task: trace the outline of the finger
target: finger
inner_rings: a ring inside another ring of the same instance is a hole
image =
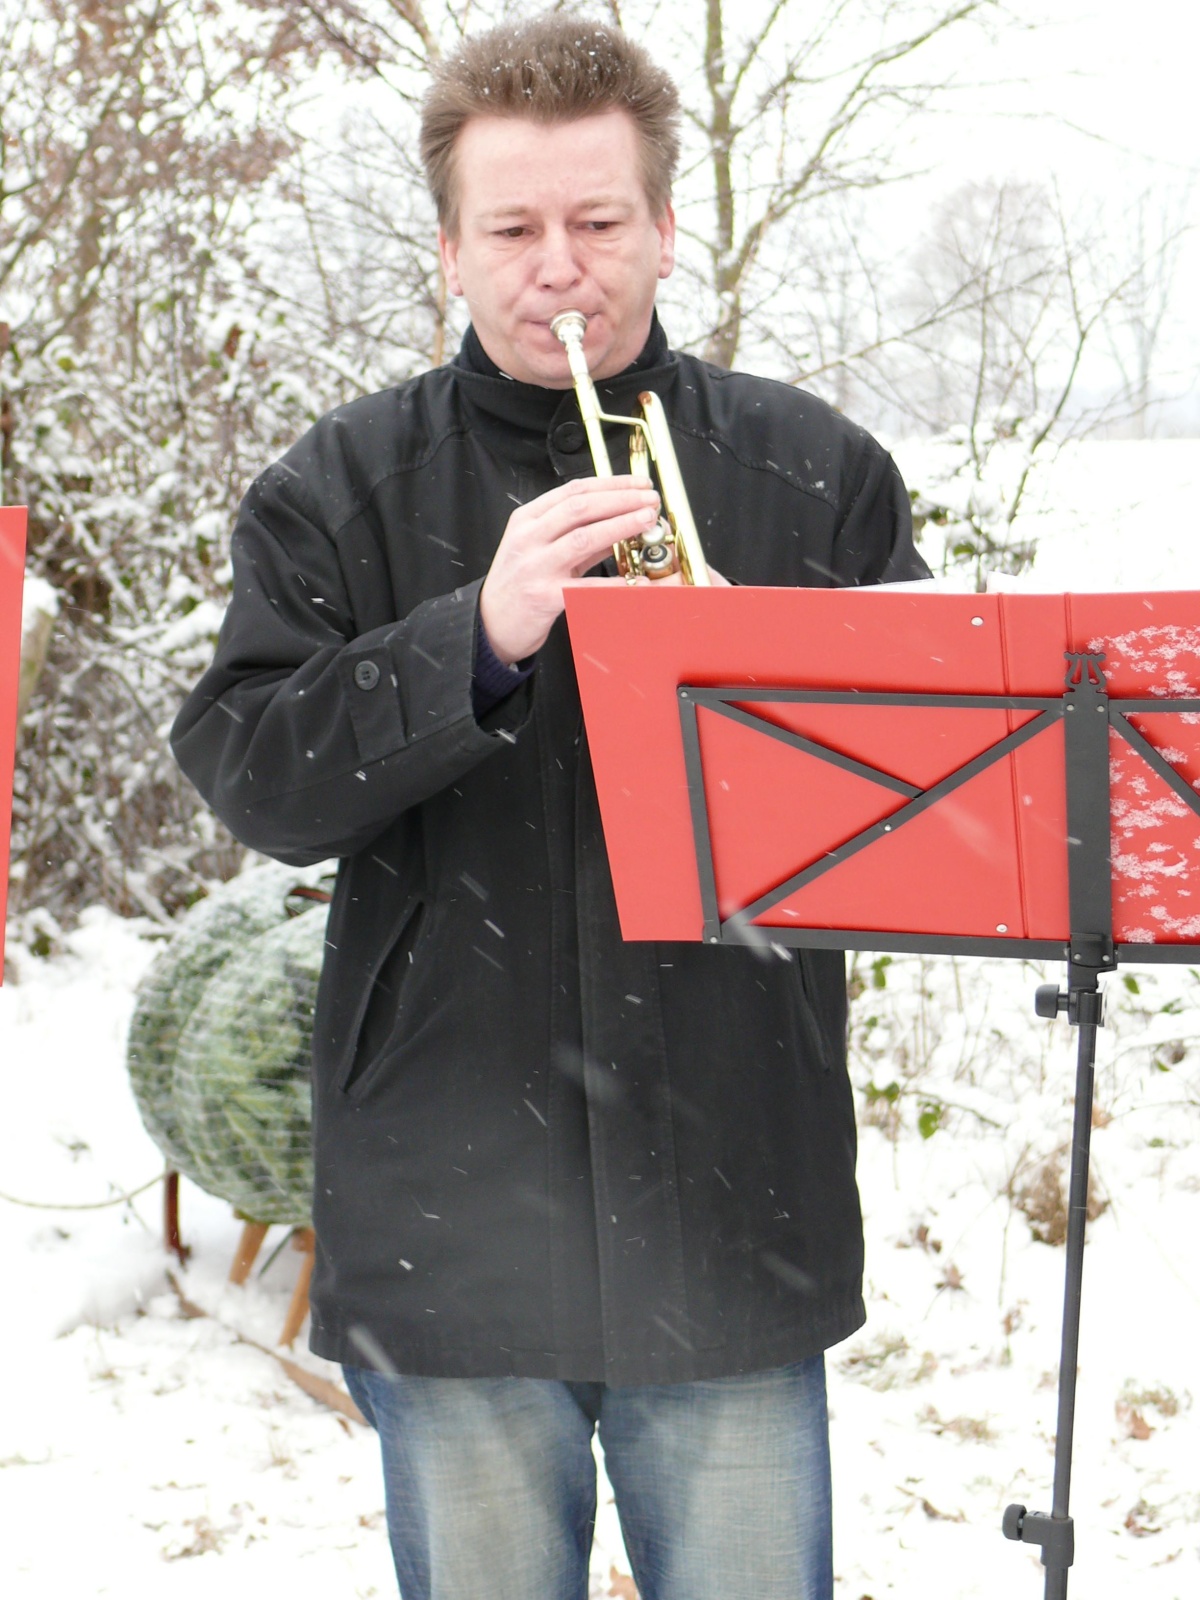
[[[638,483],[631,478],[621,479],[584,479],[549,493],[526,506],[541,529],[558,533],[569,527],[634,510],[647,507],[659,508],[660,498],[648,480]]]
[[[616,494],[646,494],[654,491],[654,484],[645,476],[622,475],[606,478],[587,477],[569,480],[522,504],[516,514],[531,515],[540,518],[562,506],[585,501],[592,497]]]
[[[585,570],[616,543],[641,537],[657,526],[658,516],[654,507],[636,510],[567,529],[547,544],[546,554],[549,559],[566,561],[574,569]]]
[[[610,477],[601,478],[593,476],[587,476],[571,479],[555,487],[528,504],[546,503],[569,498],[576,494],[592,494],[609,489],[632,489],[643,491],[655,488],[652,480],[645,474],[616,474]]]

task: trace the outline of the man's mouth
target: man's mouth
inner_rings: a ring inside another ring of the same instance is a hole
[[[549,330],[554,319],[565,310],[579,310],[575,305],[557,309],[549,314],[546,318],[537,318],[531,319],[536,326],[545,328]],[[581,312],[589,325],[599,313],[595,312],[587,313]]]

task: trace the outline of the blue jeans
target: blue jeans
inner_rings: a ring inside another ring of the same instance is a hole
[[[345,1368],[349,1390],[381,1438],[389,1530],[402,1600],[586,1600],[597,1491],[591,1436],[598,1427],[631,1566],[642,1600],[831,1600],[833,1591],[828,1423],[823,1358],[819,1356],[785,1368],[720,1380],[628,1387],[546,1380],[421,1378]]]

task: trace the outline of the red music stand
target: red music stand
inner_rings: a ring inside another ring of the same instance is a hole
[[[581,583],[567,588],[566,608],[621,924],[625,938],[958,953],[1066,960],[1067,986],[1041,985],[1034,1006],[1043,1017],[1065,1012],[1079,1030],[1053,1505],[1050,1515],[1008,1507],[1004,1535],[1040,1546],[1048,1600],[1064,1600],[1075,1541],[1069,1503],[1096,1033],[1104,1018],[1099,978],[1119,961],[1195,961],[1200,931],[1200,593],[949,596],[906,586],[854,590],[629,588]]]
[[[20,662],[22,599],[25,546],[26,512],[24,508],[0,508],[0,980],[2,984],[7,891],[12,788],[14,768]]]

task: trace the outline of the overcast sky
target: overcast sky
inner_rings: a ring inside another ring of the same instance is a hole
[[[948,164],[1006,158],[1033,172],[1051,166],[1102,186],[1111,175],[1114,158],[1150,161],[1179,180],[1200,170],[1200,118],[1196,104],[1196,62],[1200,47],[1200,9],[1184,0],[1012,0],[1009,10],[1036,27],[1009,29],[987,64],[1009,87],[986,98],[999,123],[989,129],[969,118],[975,133],[945,150]]]

